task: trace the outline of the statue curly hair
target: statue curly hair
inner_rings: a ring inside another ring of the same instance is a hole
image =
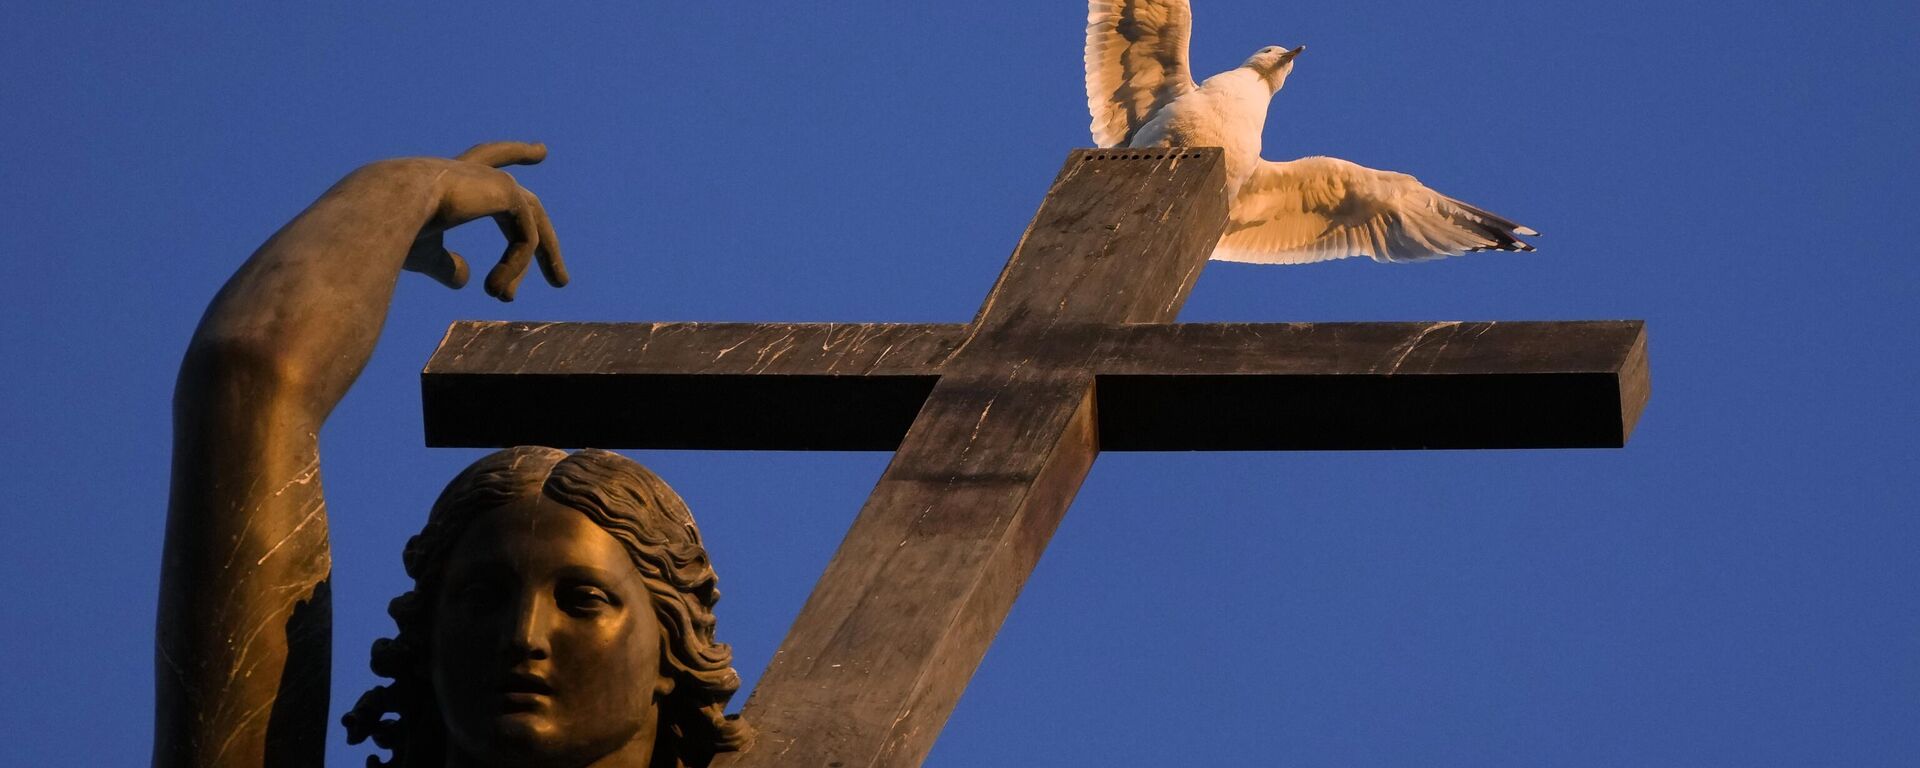
[[[368,690],[343,718],[351,745],[371,740],[392,755],[386,762],[369,756],[368,766],[441,768],[447,755],[446,728],[424,668],[434,622],[431,614],[448,551],[471,521],[481,513],[538,494],[580,512],[620,542],[647,586],[653,610],[664,632],[661,659],[676,683],[660,707],[653,763],[654,768],[695,768],[706,765],[716,753],[746,748],[753,735],[746,722],[724,715],[725,705],[740,685],[729,646],[715,641],[716,577],[686,505],[664,481],[637,463],[612,452],[590,449],[572,453],[541,447],[515,447],[488,455],[462,471],[439,496],[422,531],[407,542],[403,557],[406,573],[416,581],[413,589],[391,601],[389,612],[398,626],[397,636],[374,641],[371,657],[372,671],[394,682]]]

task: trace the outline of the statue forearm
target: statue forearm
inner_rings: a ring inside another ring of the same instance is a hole
[[[245,395],[285,393],[293,398],[290,406],[308,410],[313,421],[322,420],[349,388],[373,350],[409,247],[433,214],[433,176],[426,169],[409,167],[401,160],[370,164],[343,179],[262,245],[219,292],[204,315],[187,352],[176,393],[176,409],[205,392],[203,379],[246,377],[253,388]]]

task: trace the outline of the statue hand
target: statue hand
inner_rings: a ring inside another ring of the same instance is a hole
[[[557,286],[568,282],[557,238],[541,202],[499,166],[538,163],[547,153],[542,145],[504,142],[478,145],[456,158],[413,157],[376,161],[348,174],[270,238],[241,267],[211,303],[189,348],[180,384],[181,404],[197,404],[205,393],[225,391],[217,383],[246,372],[254,399],[264,404],[271,395],[289,395],[298,423],[315,428],[345,393],[372,354],[402,270],[421,272],[457,289],[468,280],[466,260],[444,247],[444,231],[481,217],[493,218],[508,242],[504,255],[485,281],[488,294],[510,301],[530,262],[537,259],[549,282]]]
[[[444,247],[444,231],[481,217],[492,217],[509,243],[505,252],[484,283],[487,293],[503,301],[511,301],[530,261],[536,259],[546,280],[555,287],[567,285],[568,277],[552,223],[537,197],[498,168],[510,165],[537,164],[547,156],[545,145],[516,142],[496,142],[476,145],[449,162],[439,172],[439,202],[433,216],[419,234],[405,258],[404,269],[425,274],[451,288],[462,288],[470,275],[465,259]]]

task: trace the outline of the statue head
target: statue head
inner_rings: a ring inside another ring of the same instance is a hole
[[[517,447],[483,457],[454,478],[434,504],[425,528],[405,547],[404,567],[416,586],[389,605],[400,632],[373,645],[372,669],[395,682],[369,691],[344,718],[350,744],[370,739],[394,753],[387,765],[416,768],[456,765],[586,765],[618,753],[651,768],[703,766],[715,753],[743,748],[752,736],[746,724],[723,713],[739,682],[728,646],[714,641],[716,578],[686,504],[659,478],[633,461],[607,451]]]

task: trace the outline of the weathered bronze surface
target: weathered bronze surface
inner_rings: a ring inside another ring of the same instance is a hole
[[[1079,150],[1070,157],[978,316],[969,325],[467,323],[454,326],[423,374],[428,440],[439,445],[495,445],[519,442],[739,449],[897,449],[896,454],[744,709],[762,738],[753,750],[720,756],[725,766],[913,766],[922,761],[1099,450],[1622,446],[1647,398],[1644,333],[1640,322],[1171,325],[1227,218],[1219,149]],[[554,407],[528,417],[496,413],[489,403],[516,402],[533,393]]]
[[[175,443],[157,631],[155,766],[321,766],[324,752],[330,664],[329,550],[316,435],[371,355],[401,270],[419,271],[457,289],[467,281],[467,263],[442,245],[444,230],[483,216],[496,220],[510,244],[486,281],[487,293],[509,301],[531,261],[558,287],[567,281],[556,236],[538,200],[498,166],[539,162],[546,152],[538,145],[503,143],[476,146],[457,159],[413,158],[375,162],[345,177],[262,245],[214,298],[185,355],[175,393]],[[374,646],[374,670],[395,682],[369,692],[346,718],[349,734],[394,750],[397,764],[419,767],[529,765],[622,767],[704,765],[714,752],[744,746],[749,732],[722,712],[738,683],[728,647],[713,640],[714,576],[686,507],[663,482],[632,462],[607,452],[515,448],[481,459],[450,484],[405,555],[416,588],[391,605],[400,633]]]

